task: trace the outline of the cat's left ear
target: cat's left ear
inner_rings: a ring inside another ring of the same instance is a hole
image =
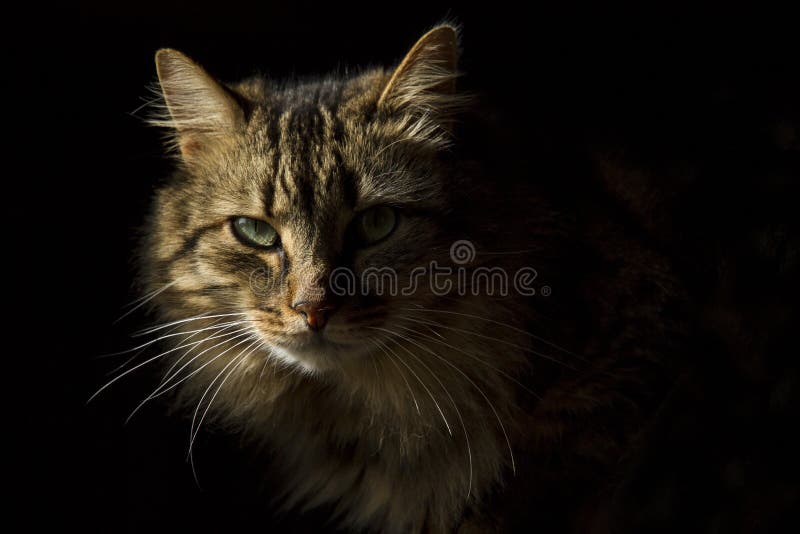
[[[156,54],[155,59],[159,81],[169,117],[152,121],[157,124],[173,127],[176,132],[178,144],[184,159],[189,159],[238,130],[244,124],[244,111],[229,90],[209,75],[205,70],[179,51],[171,49],[161,49]]]
[[[440,25],[429,31],[418,40],[392,74],[378,101],[378,108],[389,113],[400,112],[410,112],[418,114],[432,114],[445,117],[462,106],[464,100],[455,94],[455,81],[457,76],[458,44],[457,29],[451,25]]]

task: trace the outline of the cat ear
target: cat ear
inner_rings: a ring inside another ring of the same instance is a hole
[[[158,78],[166,107],[165,116],[151,121],[157,124],[174,128],[177,135],[177,143],[184,157],[190,156],[203,146],[217,138],[233,132],[239,128],[244,121],[244,112],[231,93],[225,87],[215,80],[198,65],[182,53],[172,49],[159,49],[155,57]]]
[[[384,89],[378,102],[378,108],[391,112],[407,110],[413,112],[445,115],[452,111],[462,103],[455,95],[455,79],[457,75],[458,39],[456,28],[449,25],[442,25],[434,28],[421,37],[408,53],[394,72]]]

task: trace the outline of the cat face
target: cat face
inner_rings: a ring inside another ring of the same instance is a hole
[[[257,340],[278,360],[313,372],[347,364],[372,347],[368,341],[382,331],[390,331],[409,307],[423,305],[433,299],[425,283],[411,283],[426,275],[413,272],[433,260],[446,261],[453,236],[447,220],[453,176],[440,154],[448,139],[449,116],[459,100],[452,94],[456,42],[452,29],[444,27],[421,40],[395,72],[372,71],[353,78],[279,88],[257,79],[224,88],[182,54],[164,49],[156,57],[167,113],[161,121],[175,131],[174,141],[180,152],[180,169],[173,181],[159,192],[150,235],[146,244],[147,276],[153,290],[169,286],[160,297],[162,312],[176,320],[198,315],[234,317],[245,338]]]

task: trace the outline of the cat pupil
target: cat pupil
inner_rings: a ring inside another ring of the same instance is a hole
[[[234,222],[234,227],[238,235],[249,244],[257,246],[273,246],[277,240],[277,233],[272,226],[265,222],[260,220],[243,217],[237,217]]]

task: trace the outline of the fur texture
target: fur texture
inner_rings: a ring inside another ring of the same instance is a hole
[[[591,462],[597,479],[622,455],[669,376],[660,357],[680,328],[658,318],[676,294],[666,262],[630,241],[612,221],[594,227],[592,235],[574,238],[582,224],[604,216],[588,208],[578,217],[564,215],[538,192],[502,189],[499,179],[450,146],[459,144],[454,119],[469,101],[455,92],[457,41],[456,29],[445,24],[424,35],[394,71],[372,70],[350,77],[280,85],[258,78],[223,86],[178,51],[162,50],[156,55],[165,112],[153,122],[170,129],[179,154],[175,176],[158,192],[143,249],[143,279],[162,319],[174,333],[173,363],[163,389],[173,389],[197,422],[210,421],[241,431],[255,446],[278,456],[287,484],[280,496],[285,507],[331,505],[342,525],[386,533],[501,528],[484,513],[505,479],[520,469],[520,456],[526,456],[524,480],[549,481],[556,477],[539,463],[557,452],[562,466]],[[532,265],[564,295],[555,301],[512,292],[503,297],[477,290],[443,296],[431,291],[427,271],[415,292],[390,296],[365,293],[340,299],[323,332],[311,332],[292,303],[332,299],[328,276],[340,266],[362,275],[367,269],[391,267],[402,283],[431,261],[454,268],[450,245],[466,238],[478,252],[465,270],[488,266],[512,271]],[[353,219],[374,206],[391,206],[399,216],[391,236],[371,247],[356,247],[351,240]],[[230,220],[240,215],[266,221],[279,232],[281,247],[267,250],[248,247],[235,237]],[[578,263],[585,274],[558,285]]]

